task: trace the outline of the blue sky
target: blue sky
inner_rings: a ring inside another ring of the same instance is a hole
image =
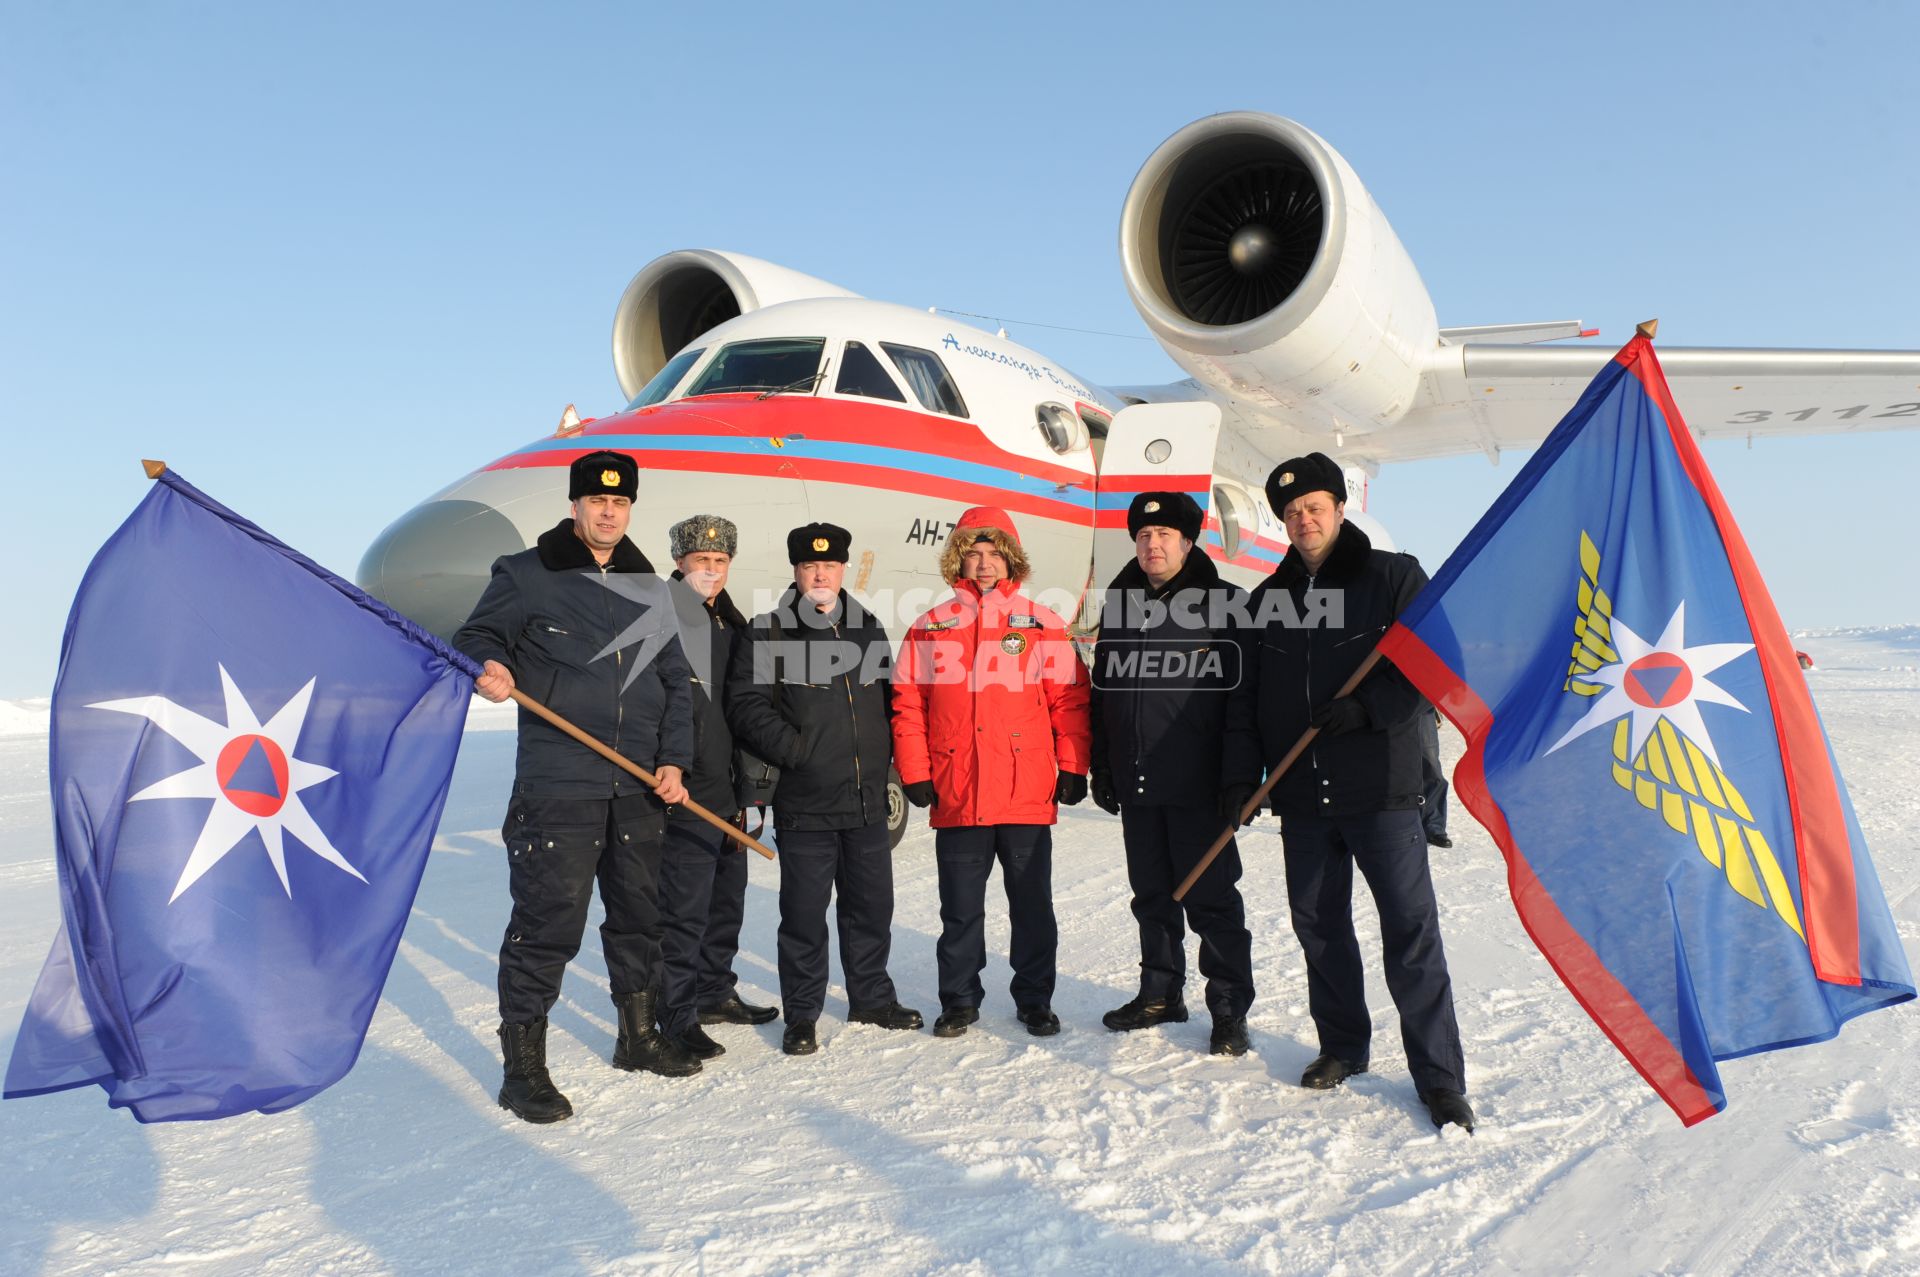
[[[1009,325],[1011,335],[1106,384],[1175,378],[1127,302],[1115,250],[1119,205],[1140,162],[1181,124],[1221,109],[1263,109],[1302,120],[1348,156],[1414,257],[1445,325],[1579,318],[1618,343],[1637,319],[1659,315],[1662,344],[1920,348],[1920,99],[1910,89],[1920,7],[1893,2],[1814,7],[1757,3],[1604,10],[1532,5],[739,6],[722,18],[690,5],[10,5],[0,11],[0,414],[13,464],[3,518],[13,623],[0,632],[0,697],[47,693],[66,611],[87,559],[144,493],[136,459],[151,455],[343,574],[387,521],[448,480],[551,427],[570,400],[591,416],[619,406],[608,347],[613,305],[635,269],[674,247],[724,247],[771,259],[875,297],[1128,335],[1110,338]],[[1909,546],[1919,529],[1920,433],[1714,445],[1707,452],[1791,627],[1920,622]],[[1386,469],[1372,503],[1400,542],[1435,567],[1518,467],[1476,456]]]

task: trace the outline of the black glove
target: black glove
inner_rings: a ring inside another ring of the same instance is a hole
[[[1365,708],[1359,701],[1351,696],[1335,698],[1315,712],[1310,724],[1326,735],[1337,736],[1366,729],[1370,724]]]
[[[936,793],[931,779],[917,782],[903,784],[903,789],[908,802],[917,808],[931,808],[936,805]]]
[[[1085,775],[1062,771],[1058,775],[1055,800],[1058,805],[1071,806],[1076,805],[1088,795],[1088,781]]]
[[[1092,772],[1090,790],[1093,801],[1097,807],[1111,815],[1118,815],[1120,811],[1120,802],[1114,789],[1112,774],[1104,769]]]
[[[1252,823],[1257,816],[1257,811],[1242,821],[1241,814],[1258,787],[1247,783],[1236,783],[1224,786],[1219,793],[1219,811],[1222,819],[1230,828]]]

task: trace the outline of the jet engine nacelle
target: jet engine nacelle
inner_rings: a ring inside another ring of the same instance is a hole
[[[762,260],[734,253],[701,249],[670,252],[649,262],[631,279],[616,308],[612,340],[615,371],[623,393],[630,401],[676,353],[701,334],[726,321],[762,307],[805,298],[858,296],[843,288]]]
[[[1206,117],[1175,133],[1150,156],[1131,187],[1121,216],[1120,247],[1129,295],[1145,321],[1172,358],[1203,384],[1244,404],[1358,434],[1392,423],[1409,409],[1439,341],[1432,300],[1401,243],[1348,163],[1315,133],[1291,121],[1258,112],[1240,112]]]

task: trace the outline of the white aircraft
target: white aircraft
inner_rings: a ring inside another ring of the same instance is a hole
[[[978,503],[1003,507],[1015,520],[1035,566],[1034,586],[1065,602],[1068,616],[1130,556],[1124,510],[1138,490],[1186,489],[1208,513],[1204,544],[1233,580],[1256,583],[1278,563],[1287,545],[1262,488],[1277,461],[1317,449],[1347,466],[1350,512],[1378,542],[1392,541],[1365,513],[1369,481],[1386,462],[1532,446],[1553,426],[1613,349],[1537,344],[1582,335],[1576,322],[1442,329],[1415,266],[1349,164],[1320,137],[1289,119],[1242,111],[1208,117],[1179,130],[1146,160],[1121,213],[1121,257],[1130,296],[1154,336],[1191,378],[1166,386],[1097,387],[1029,348],[933,313],[861,298],[839,287],[748,256],[708,250],[673,251],[647,264],[629,284],[614,314],[613,364],[627,408],[598,420],[567,415],[557,430],[479,468],[417,505],[374,540],[357,572],[361,585],[444,636],[465,618],[498,555],[522,550],[564,513],[566,466],[582,452],[611,447],[633,455],[643,472],[633,538],[664,569],[666,527],[695,512],[725,514],[742,530],[731,589],[742,602],[786,585],[785,531],[818,518],[853,531],[855,590],[902,600],[939,591],[937,549],[961,511]],[[1705,438],[1920,427],[1920,352],[1660,348],[1660,359],[1690,425]]]
[[[742,606],[764,605],[792,579],[783,549],[786,530],[813,519],[838,523],[854,534],[850,588],[872,601],[894,634],[946,589],[935,573],[939,547],[966,507],[996,505],[1011,514],[1034,565],[1033,588],[1084,628],[1083,605],[1131,555],[1124,513],[1139,490],[1187,490],[1208,513],[1202,542],[1229,578],[1252,585],[1276,567],[1287,546],[1263,485],[1277,461],[1318,449],[1347,467],[1350,513],[1380,545],[1392,540],[1365,512],[1369,482],[1384,463],[1529,446],[1545,436],[1614,349],[1538,344],[1583,335],[1577,322],[1443,329],[1414,264],[1349,164],[1319,136],[1290,120],[1246,111],[1206,117],[1175,133],[1146,160],[1123,205],[1120,245],[1128,292],[1152,334],[1191,378],[1166,386],[1096,387],[1033,350],[937,314],[858,297],[839,287],[748,256],[708,250],[670,251],[639,270],[616,307],[612,355],[626,408],[599,420],[565,415],[558,430],[484,465],[417,505],[377,537],[358,568],[359,584],[439,634],[451,634],[478,598],[495,557],[523,549],[564,514],[566,466],[581,453],[608,447],[632,454],[642,473],[632,538],[665,571],[666,528],[693,513],[724,514],[741,529],[730,589]],[[1660,359],[1688,422],[1704,438],[1920,426],[1920,352],[1660,348]]]

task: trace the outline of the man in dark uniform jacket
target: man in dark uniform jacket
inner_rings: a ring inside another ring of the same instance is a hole
[[[1204,514],[1190,495],[1172,491],[1138,493],[1128,509],[1128,527],[1137,555],[1108,586],[1094,658],[1092,794],[1097,805],[1122,817],[1128,875],[1141,946],[1139,994],[1103,1018],[1110,1030],[1127,1031],[1188,1019],[1182,994],[1186,971],[1182,913],[1200,939],[1199,962],[1212,1021],[1211,1051],[1220,1055],[1243,1055],[1247,1049],[1245,1018],[1254,995],[1250,936],[1237,883],[1242,873],[1237,846],[1232,841],[1180,903],[1171,895],[1219,832],[1217,793],[1227,693],[1241,678],[1241,655],[1233,634],[1231,611],[1245,593],[1221,579],[1211,558],[1196,546]]]
[[[1266,484],[1270,505],[1285,524],[1291,546],[1280,567],[1252,593],[1248,607],[1257,631],[1246,636],[1247,676],[1229,702],[1221,816],[1235,823],[1258,783],[1311,724],[1320,734],[1271,791],[1273,809],[1280,815],[1292,922],[1307,959],[1309,1006],[1319,1037],[1320,1055],[1304,1070],[1302,1086],[1327,1090],[1369,1066],[1371,1023],[1364,999],[1362,963],[1351,915],[1352,874],[1356,863],[1373,894],[1380,916],[1387,986],[1400,1014],[1403,1043],[1414,1082],[1435,1123],[1473,1128],[1473,1113],[1465,1098],[1464,1064],[1421,820],[1422,752],[1417,716],[1430,710],[1403,674],[1384,660],[1346,698],[1335,695],[1427,581],[1413,556],[1374,549],[1362,529],[1344,521],[1346,483],[1340,466],[1315,452],[1276,466]]]
[[[793,530],[787,540],[795,581],[774,610],[755,618],[734,651],[727,692],[727,717],[737,740],[782,769],[773,798],[773,814],[781,865],[778,967],[786,1028],[781,1049],[792,1056],[817,1050],[816,1022],[823,1008],[828,972],[826,909],[837,888],[841,959],[850,1003],[849,1020],[894,1029],[918,1029],[921,1013],[901,1006],[886,968],[890,952],[893,886],[886,794],[891,756],[889,681],[891,649],[884,627],[842,589],[851,533],[834,525],[815,522]]]
[[[635,464],[624,454],[596,451],[573,462],[568,483],[573,514],[539,537],[534,548],[496,560],[489,586],[452,643],[485,667],[475,691],[492,701],[505,701],[516,687],[658,777],[658,793],[522,707],[514,786],[503,829],[514,906],[500,953],[499,994],[505,1077],[499,1103],[529,1122],[553,1122],[571,1115],[572,1107],[551,1081],[545,1062],[547,1016],[582,938],[596,876],[605,910],[603,950],[620,1027],[613,1063],[675,1075],[699,1070],[699,1061],[659,1035],[652,1020],[661,939],[656,890],[667,804],[685,800],[683,773],[693,762],[694,737],[689,673],[664,583],[625,534],[638,484]]]
[[[737,996],[732,962],[738,950],[748,875],[747,856],[739,844],[682,806],[669,811],[660,885],[663,966],[658,1015],[661,1031],[703,1061],[725,1052],[700,1026],[709,1023],[763,1024],[778,1015],[777,1009],[745,1003]],[[724,716],[724,685],[734,643],[747,624],[724,588],[739,538],[733,522],[715,515],[696,515],[669,528],[669,550],[676,563],[674,600],[692,675],[697,757],[687,783],[694,801],[719,816],[738,818],[732,736]]]

